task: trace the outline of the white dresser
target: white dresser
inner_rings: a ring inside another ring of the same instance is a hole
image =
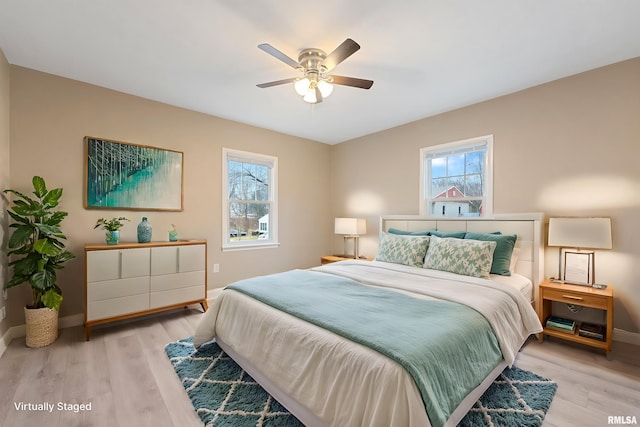
[[[207,245],[205,240],[189,240],[174,242],[129,243],[114,245],[85,245],[85,252],[85,325],[86,339],[90,340],[91,328],[95,325],[175,308],[199,302],[206,311],[207,271]]]

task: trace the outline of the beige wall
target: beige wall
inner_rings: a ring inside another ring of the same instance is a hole
[[[317,264],[320,254],[342,252],[342,240],[332,234],[334,216],[356,216],[368,218],[368,234],[362,241],[362,254],[375,255],[379,214],[418,213],[419,148],[486,134],[494,134],[494,211],[498,213],[542,211],[549,216],[571,215],[580,216],[605,215],[613,218],[614,249],[597,254],[597,280],[615,285],[615,327],[631,332],[640,332],[640,266],[640,174],[636,166],[640,153],[640,58],[620,63],[333,146],[329,146],[201,114],[7,64],[0,57],[0,151],[4,163],[8,157],[9,113],[9,69],[11,96],[11,187],[27,191],[34,173],[45,177],[50,186],[64,187],[63,208],[71,212],[64,224],[71,250],[79,256],[59,275],[64,292],[63,316],[82,313],[83,244],[102,240],[102,232],[92,229],[97,217],[123,214],[133,220],[123,230],[123,240],[135,240],[135,227],[143,212],[86,210],[82,207],[83,137],[89,135],[179,150],[185,153],[185,211],[178,213],[147,212],[155,232],[163,236],[171,223],[176,223],[182,238],[206,238],[209,242],[209,288],[216,288],[239,278]],[[222,146],[279,156],[280,249],[221,253],[221,195],[220,180]],[[26,288],[10,290],[9,325],[21,324]],[[556,274],[556,252],[549,250],[546,264],[548,275]],[[220,264],[221,273],[213,274],[213,263]]]
[[[8,188],[10,175],[9,150],[10,131],[9,127],[10,113],[10,95],[9,91],[10,79],[10,67],[2,50],[0,48],[0,190]],[[6,213],[6,208],[7,204],[4,197],[0,197],[0,247],[4,248],[8,235],[8,216]],[[7,265],[8,261],[4,251],[0,251],[0,281],[3,289],[5,283],[9,280],[8,276]],[[0,337],[2,337],[9,327],[8,319],[0,322]],[[0,307],[5,306],[4,298],[0,297]]]
[[[49,187],[63,187],[62,208],[70,213],[62,224],[72,252],[78,256],[58,275],[64,298],[61,316],[78,314],[84,311],[83,270],[83,246],[88,243],[103,242],[104,232],[92,228],[99,217],[124,215],[132,220],[121,230],[121,241],[136,241],[136,224],[146,215],[153,226],[153,240],[166,240],[170,224],[175,224],[181,238],[203,238],[208,240],[209,289],[219,287],[239,278],[317,265],[321,256],[327,252],[330,242],[326,231],[330,222],[328,181],[330,146],[210,116],[63,78],[11,65],[11,188],[29,192],[32,175],[38,174],[45,178]],[[84,153],[83,138],[87,135],[184,151],[184,212],[156,212],[89,210],[83,208],[83,175]],[[279,160],[279,248],[231,252],[221,252],[221,164],[222,146],[276,156]],[[9,319],[11,325],[23,324],[22,306],[26,303],[25,287],[11,289],[9,295]],[[213,273],[213,264],[220,264],[220,273]]]
[[[419,214],[419,148],[489,134],[494,134],[494,213],[543,212],[548,216],[610,216],[612,220],[614,250],[597,252],[596,280],[615,286],[615,327],[630,332],[640,332],[640,158],[640,57],[556,81],[516,93],[353,140],[333,147],[331,155],[332,166],[333,216],[362,216],[368,219],[368,236],[361,241],[361,253],[374,256],[377,243],[378,218],[380,214]],[[557,251],[547,250],[546,275],[557,274]],[[341,250],[342,240],[333,238],[333,251]]]

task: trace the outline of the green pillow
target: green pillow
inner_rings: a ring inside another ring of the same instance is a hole
[[[492,256],[496,246],[496,242],[486,241],[468,240],[456,238],[440,238],[432,235],[424,263],[424,268],[451,272],[457,274],[488,279],[492,261]]]
[[[417,236],[397,235],[389,233],[381,232],[380,236],[378,249],[375,260],[380,261],[400,264],[418,267],[422,267],[430,239],[428,236]]]
[[[435,230],[433,230],[429,232],[431,235],[436,236],[442,238],[453,238],[464,239],[467,232],[463,231],[443,232]]]
[[[429,236],[431,232],[436,231],[434,230],[412,231],[407,231],[394,228],[388,228],[388,233],[399,235],[403,235],[424,236]]]
[[[496,247],[493,256],[493,260],[490,273],[505,276],[511,276],[510,266],[512,254],[517,239],[517,235],[501,235],[490,233],[477,233],[467,232],[464,239],[469,239],[483,241],[491,241],[496,242]]]

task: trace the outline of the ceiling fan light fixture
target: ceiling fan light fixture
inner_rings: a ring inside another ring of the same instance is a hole
[[[317,103],[317,99],[316,95],[315,90],[308,90],[306,94],[304,95],[303,100],[308,103],[314,104]]]
[[[304,101],[310,103],[317,103],[318,101],[316,93],[316,86],[323,98],[326,98],[332,93],[333,89],[333,85],[323,80],[317,81],[311,80],[307,77],[295,81],[294,88],[299,95],[302,96]]]
[[[333,85],[323,80],[320,80],[317,85],[317,86],[321,93],[323,98],[327,98],[332,93],[333,89]]]
[[[296,92],[301,96],[305,96],[310,90],[310,81],[307,77],[295,81],[294,86]]]
[[[331,75],[325,75],[361,48],[353,39],[347,39],[328,55],[320,49],[314,48],[303,49],[298,56],[298,60],[296,61],[272,46],[265,43],[258,45],[259,49],[281,61],[298,71],[302,72],[304,76],[289,78],[256,85],[261,88],[266,88],[283,84],[294,83],[294,88],[297,94],[303,97],[304,101],[310,103],[319,103],[332,94],[334,84],[365,89],[372,87],[373,81],[350,77]]]

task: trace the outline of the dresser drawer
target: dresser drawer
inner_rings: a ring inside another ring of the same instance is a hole
[[[205,287],[205,271],[198,271],[194,272],[182,273],[158,276],[152,276],[151,279],[150,292],[156,292],[182,288],[196,286],[201,286],[203,290]]]
[[[203,286],[192,286],[194,287],[189,287],[158,292],[152,292],[150,295],[150,307],[151,309],[173,305],[198,300],[205,298],[205,290]]]
[[[114,317],[127,314],[144,311],[149,309],[149,293],[125,297],[89,302],[87,309],[87,321],[90,321]]]
[[[123,297],[141,294],[148,294],[150,278],[148,277],[136,277],[124,279],[112,280],[96,282],[87,283],[87,301],[90,302]]]
[[[597,295],[591,295],[583,293],[576,293],[569,290],[543,289],[543,299],[589,307],[601,309],[607,309],[608,299]]]

